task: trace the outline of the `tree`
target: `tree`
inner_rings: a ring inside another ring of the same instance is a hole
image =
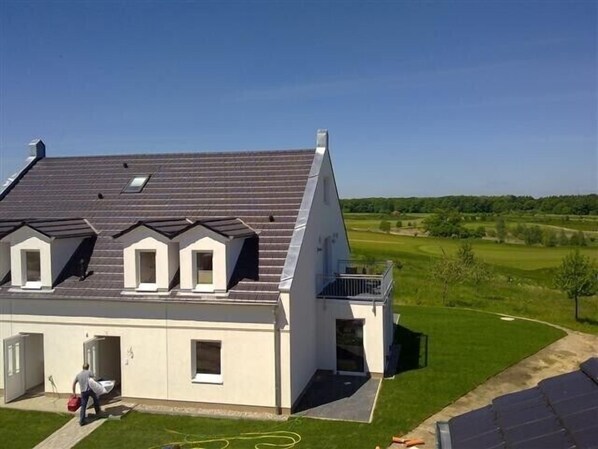
[[[569,298],[575,300],[575,319],[579,321],[578,306],[579,297],[587,296],[591,296],[597,293],[598,289],[598,268],[595,263],[588,257],[581,255],[578,249],[563,258],[561,265],[558,269],[555,278],[555,285],[561,290],[566,293]]]
[[[560,246],[566,246],[570,244],[569,239],[563,229],[562,228],[559,234],[558,242]]]
[[[499,216],[496,221],[496,233],[499,243],[504,243],[506,235],[506,226],[504,218],[505,217]]]
[[[388,233],[390,232],[390,222],[386,220],[382,220],[380,223],[379,228],[382,231]]]
[[[546,228],[543,230],[543,245],[547,247],[555,247],[557,243],[557,235],[552,229]]]
[[[443,252],[443,255],[441,259],[435,262],[432,268],[432,277],[442,283],[442,301],[445,305],[448,297],[450,287],[457,283],[462,282],[465,277],[465,270],[463,264],[458,257],[450,256]]]
[[[423,222],[425,230],[432,236],[447,237],[468,237],[468,231],[463,227],[462,220],[462,215],[456,211],[440,210],[424,219]]]

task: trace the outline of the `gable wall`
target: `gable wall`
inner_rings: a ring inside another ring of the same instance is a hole
[[[291,352],[291,404],[296,401],[315,372],[318,368],[318,326],[316,296],[319,282],[318,275],[322,273],[324,257],[323,245],[326,237],[331,237],[331,252],[330,256],[332,272],[336,271],[337,260],[349,258],[349,250],[341,211],[335,186],[329,153],[327,150],[324,155],[312,204],[291,289],[290,302],[290,324],[291,334],[290,338]],[[324,202],[324,178],[328,178],[328,203]]]

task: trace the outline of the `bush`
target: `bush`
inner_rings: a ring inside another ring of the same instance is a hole
[[[400,220],[396,222],[396,228],[401,228],[402,226],[402,220],[401,222]]]
[[[379,227],[381,231],[388,233],[390,232],[390,222],[389,222],[386,220],[382,220],[380,223]]]

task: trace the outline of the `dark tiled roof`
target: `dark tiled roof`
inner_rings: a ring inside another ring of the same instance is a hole
[[[493,449],[497,448],[512,449],[535,448],[598,449],[598,358],[592,358],[582,364],[580,370],[543,380],[536,387],[496,398],[490,405],[453,418],[447,422],[451,440],[441,445],[441,449]]]
[[[258,233],[256,245],[244,244],[244,252],[257,247],[257,257],[241,252],[243,270],[238,270],[236,283],[231,290],[228,298],[247,301],[277,301],[278,285],[314,155],[316,150],[142,155],[58,158],[40,159],[0,202],[0,220],[12,220],[23,217],[47,219],[83,217],[99,232],[89,260],[87,277],[83,282],[73,275],[57,285],[53,297],[122,299],[123,281],[122,245],[111,236],[141,221],[148,222],[184,216],[192,221],[199,221],[218,232],[234,236],[247,232],[239,222]],[[140,193],[121,193],[133,175],[150,174],[151,178]],[[9,292],[5,285],[0,291],[4,295],[23,295]],[[251,260],[258,262],[256,269],[246,266]],[[252,277],[244,274],[253,271]],[[230,216],[243,221],[234,221]]]
[[[4,221],[0,222],[0,235],[3,237],[13,232],[23,226],[27,226],[49,237],[58,238],[70,238],[79,237],[84,238],[96,235],[95,231],[85,219],[77,218],[60,218],[58,219],[38,219],[12,220]]]
[[[233,217],[218,218],[198,220],[192,220],[185,218],[171,218],[167,219],[139,221],[134,225],[129,227],[117,233],[112,237],[117,238],[128,233],[140,226],[144,226],[157,232],[169,238],[172,238],[198,225],[200,225],[228,238],[236,238],[253,236],[256,232],[237,218]]]

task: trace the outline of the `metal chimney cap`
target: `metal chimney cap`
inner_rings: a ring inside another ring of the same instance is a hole
[[[29,155],[38,158],[44,158],[45,156],[45,152],[46,148],[45,145],[41,139],[35,139],[29,143]]]
[[[324,129],[319,129],[317,132],[317,147],[323,147],[327,149],[328,147],[328,130]]]

